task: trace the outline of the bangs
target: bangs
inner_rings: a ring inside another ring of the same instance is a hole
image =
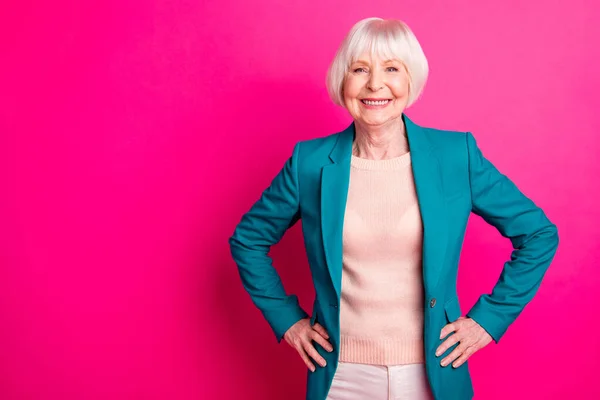
[[[380,23],[382,24],[373,24],[366,27],[365,31],[358,35],[353,35],[348,44],[349,53],[347,56],[348,64],[347,68],[364,54],[368,54],[372,57],[377,57],[383,60],[395,60],[399,61],[405,65],[407,64],[410,56],[410,50],[406,40],[402,38],[398,29],[392,24]]]

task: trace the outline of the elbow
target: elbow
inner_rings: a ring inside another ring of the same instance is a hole
[[[549,263],[555,256],[558,248],[559,242],[559,240],[558,229],[556,225],[552,224],[551,228],[549,229],[548,236],[548,254],[550,255],[550,259]]]
[[[241,239],[239,228],[239,224],[234,230],[231,235],[228,239],[228,243],[231,254],[233,258],[237,260],[239,254],[241,250],[242,250],[246,247],[244,243]]]
[[[269,251],[270,245],[265,245],[264,240],[256,236],[253,232],[249,231],[242,225],[238,225],[228,240],[231,256],[237,261],[239,261],[245,257],[247,257],[258,254],[265,254]]]
[[[558,230],[557,226],[554,223],[550,222],[548,226],[537,236],[544,237],[546,242],[551,247],[554,252],[558,246],[559,241]]]
[[[548,226],[538,232],[533,236],[540,241],[540,246],[543,246],[545,248],[545,252],[553,257],[557,250],[559,244],[559,240],[558,229],[556,225],[550,222]]]
[[[556,225],[554,224],[552,224],[552,231],[551,229],[552,234],[552,238],[554,245],[555,252],[558,247],[559,243],[559,238],[558,229]]]
[[[553,247],[557,249],[559,241],[558,229],[557,225],[551,221],[546,217],[547,221],[547,225],[543,231],[549,242],[552,243]]]
[[[539,227],[534,231],[525,236],[523,236],[521,242],[513,242],[514,248],[517,249],[524,249],[533,246],[538,248],[542,247],[546,250],[554,253],[558,247],[559,239],[557,226],[551,222],[547,220],[547,223]]]
[[[228,240],[229,249],[230,253],[234,260],[236,259],[236,252],[237,244],[235,238],[235,234],[231,236],[230,236]]]
[[[244,241],[240,240],[240,234],[234,233],[228,240],[230,255],[234,262],[234,263],[240,272],[242,271],[246,261],[251,254],[251,250],[249,250],[248,245]]]
[[[228,242],[231,254],[234,258],[235,259],[243,249],[247,248],[247,247],[241,239],[238,230],[236,229],[233,234],[229,237]]]

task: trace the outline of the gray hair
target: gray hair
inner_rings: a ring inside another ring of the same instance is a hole
[[[343,89],[345,78],[351,64],[367,51],[371,54],[386,59],[396,59],[403,63],[407,70],[409,77],[409,95],[407,107],[413,104],[421,94],[427,80],[429,70],[427,60],[421,47],[415,36],[408,26],[402,21],[390,19],[386,20],[379,18],[366,18],[355,24],[342,42],[327,72],[326,84],[329,95],[335,104],[344,107],[343,94]]]

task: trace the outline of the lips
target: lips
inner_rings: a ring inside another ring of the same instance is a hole
[[[370,106],[383,106],[387,104],[392,100],[388,99],[361,99],[360,101],[364,104]]]

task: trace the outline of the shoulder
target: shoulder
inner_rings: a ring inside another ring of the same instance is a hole
[[[343,131],[329,134],[325,136],[301,140],[296,142],[295,147],[295,154],[298,159],[298,164],[300,165],[318,167],[329,163],[329,156],[339,139]]]
[[[442,129],[434,127],[421,127],[423,133],[427,138],[431,152],[436,158],[440,165],[442,175],[446,176],[445,180],[453,181],[456,177],[468,176],[469,155],[467,139],[470,132],[450,129]]]
[[[312,187],[312,184],[318,184],[321,174],[322,168],[327,165],[331,164],[330,156],[333,150],[339,142],[344,130],[339,132],[327,134],[323,136],[300,140],[295,142],[293,153],[291,157],[291,163],[294,167],[299,180],[303,183],[303,188]]]
[[[464,131],[447,129],[443,129],[432,127],[421,127],[422,131],[426,136],[431,148],[441,161],[446,162],[459,162],[461,163],[467,160],[468,156],[468,146],[469,136],[473,137],[468,131]]]
[[[335,132],[337,133],[332,133],[325,136],[301,140],[297,142],[297,146],[301,148],[303,153],[309,152],[310,153],[314,152],[331,151],[331,150],[337,141],[341,133],[342,132]]]
[[[421,127],[426,133],[430,142],[434,148],[442,150],[446,150],[449,148],[455,148],[456,146],[460,146],[465,147],[468,132],[455,130],[435,128],[433,127]]]

